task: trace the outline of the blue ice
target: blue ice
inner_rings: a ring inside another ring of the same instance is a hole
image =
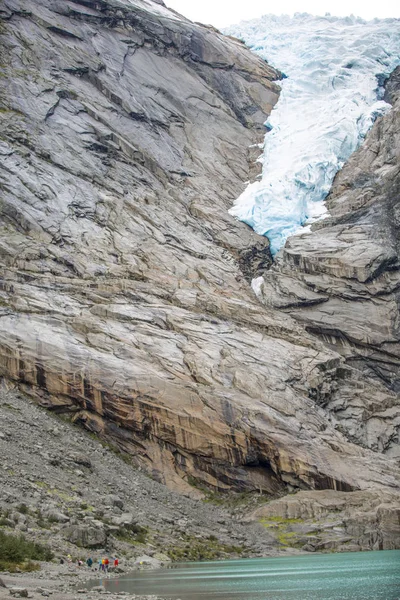
[[[382,100],[383,89],[377,84],[400,63],[400,19],[391,19],[367,21],[354,17],[339,18],[330,16],[318,17],[297,13],[293,17],[269,15],[228,28],[225,33],[241,38],[259,55],[288,76],[280,82],[282,90],[279,100],[266,123],[268,130],[261,159],[263,166],[261,179],[249,185],[231,209],[230,213],[251,226],[256,232],[269,238],[273,256],[277,253],[289,236],[305,231],[303,227],[328,216],[324,200],[329,192],[335,175],[349,157],[358,147],[376,118],[391,108]]]

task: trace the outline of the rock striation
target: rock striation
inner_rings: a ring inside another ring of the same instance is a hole
[[[175,489],[193,493],[193,484],[219,490],[260,490],[274,496],[301,489],[352,491],[399,489],[399,470],[395,461],[397,400],[395,379],[396,361],[395,316],[396,262],[383,215],[391,164],[376,156],[382,142],[367,155],[380,200],[374,200],[362,187],[364,200],[382,208],[382,224],[376,226],[372,213],[365,225],[346,225],[346,208],[331,194],[332,229],[351,232],[330,239],[328,226],[310,235],[291,239],[279,264],[272,269],[268,242],[226,212],[247,182],[258,175],[256,160],[265,120],[279,96],[278,72],[248,51],[242,43],[184,19],[158,2],[118,0],[5,0],[1,9],[2,61],[0,150],[1,236],[0,372],[46,407],[64,413],[130,454],[135,462]],[[262,306],[248,282],[264,273]],[[362,259],[360,250],[368,245],[361,228],[379,239]],[[350,329],[344,336],[335,336],[337,318]],[[394,112],[374,127],[390,129]],[[319,236],[324,240],[307,251],[307,242]],[[345,193],[355,193],[361,186],[349,183]],[[371,377],[378,364],[387,375]],[[352,318],[335,307],[349,307]],[[317,311],[333,303],[326,316]],[[360,293],[367,312],[359,311]],[[383,327],[372,324],[378,314]],[[364,204],[356,214],[367,214]],[[302,279],[315,277],[308,286]]]

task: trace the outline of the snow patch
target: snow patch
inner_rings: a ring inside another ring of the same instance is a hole
[[[260,277],[252,279],[251,284],[251,286],[257,298],[261,299],[262,295],[262,291],[261,288],[264,282],[264,280],[262,276],[260,276]]]

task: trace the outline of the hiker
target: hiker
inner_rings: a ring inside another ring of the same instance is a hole
[[[105,560],[105,571],[108,572],[109,564],[109,560],[107,557]]]
[[[93,563],[93,561],[91,557],[89,557],[86,562],[87,566],[90,568],[92,567]]]
[[[100,558],[98,562],[98,569],[99,571],[102,570],[102,559]]]
[[[114,568],[118,567],[119,563],[119,560],[116,556],[114,559]]]

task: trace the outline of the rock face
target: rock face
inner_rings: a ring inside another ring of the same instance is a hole
[[[257,510],[252,514],[252,519],[260,520],[268,530],[277,535],[285,545],[295,546],[307,551],[335,550],[340,551],[387,550],[400,548],[400,497],[380,492],[337,492],[330,490],[323,491],[302,491],[295,495],[276,500]]]
[[[277,268],[266,275],[263,294],[267,307],[260,305],[248,281],[266,272],[271,264],[268,243],[226,212],[247,181],[257,175],[255,162],[265,119],[278,97],[277,72],[252,54],[239,42],[180,17],[157,2],[98,1],[5,0],[1,13],[2,57],[6,77],[1,84],[1,239],[0,374],[17,383],[45,406],[64,413],[129,453],[156,478],[177,489],[191,491],[193,482],[219,490],[260,490],[274,495],[295,489],[343,490],[397,489],[398,466],[380,451],[395,453],[395,377],[388,386],[369,373],[385,357],[383,369],[396,371],[395,297],[387,293],[389,283],[396,290],[394,251],[386,239],[384,259],[373,244],[365,262],[346,240],[331,250],[326,232],[324,246],[298,259],[293,247],[314,237],[294,238],[285,250],[286,270]],[[340,314],[360,337],[356,358],[348,357],[354,343],[332,345],[334,327],[326,319],[326,329],[298,323],[300,309],[270,299],[266,290],[289,281],[291,290],[304,289],[304,265],[322,264],[321,270],[309,267],[316,280],[301,303],[315,311],[331,300],[317,286],[330,290],[336,262],[341,283],[351,281],[340,299],[332,291],[333,315],[335,302],[357,307],[361,288],[371,292],[365,303],[372,310],[371,317],[355,308],[353,321]],[[345,209],[331,196],[331,213]],[[360,262],[352,266],[344,259],[350,254]],[[384,320],[382,328],[373,325],[375,315]],[[363,239],[356,225],[351,240]],[[382,207],[387,195],[378,184]],[[382,163],[382,178],[391,166]],[[367,324],[357,329],[357,317]]]
[[[334,415],[346,436],[357,443],[394,457],[400,457],[399,435],[400,421],[399,393],[400,389],[400,333],[399,322],[400,282],[400,204],[399,200],[400,180],[400,95],[399,67],[387,82],[386,100],[394,105],[392,109],[385,117],[378,119],[365,142],[337,175],[327,201],[330,217],[312,227],[312,233],[293,237],[288,241],[274,267],[266,276],[260,290],[260,297],[267,306],[278,308],[303,323],[307,331],[319,337],[326,345],[342,355],[345,359],[341,375],[347,383],[329,396],[315,398],[318,403]]]

